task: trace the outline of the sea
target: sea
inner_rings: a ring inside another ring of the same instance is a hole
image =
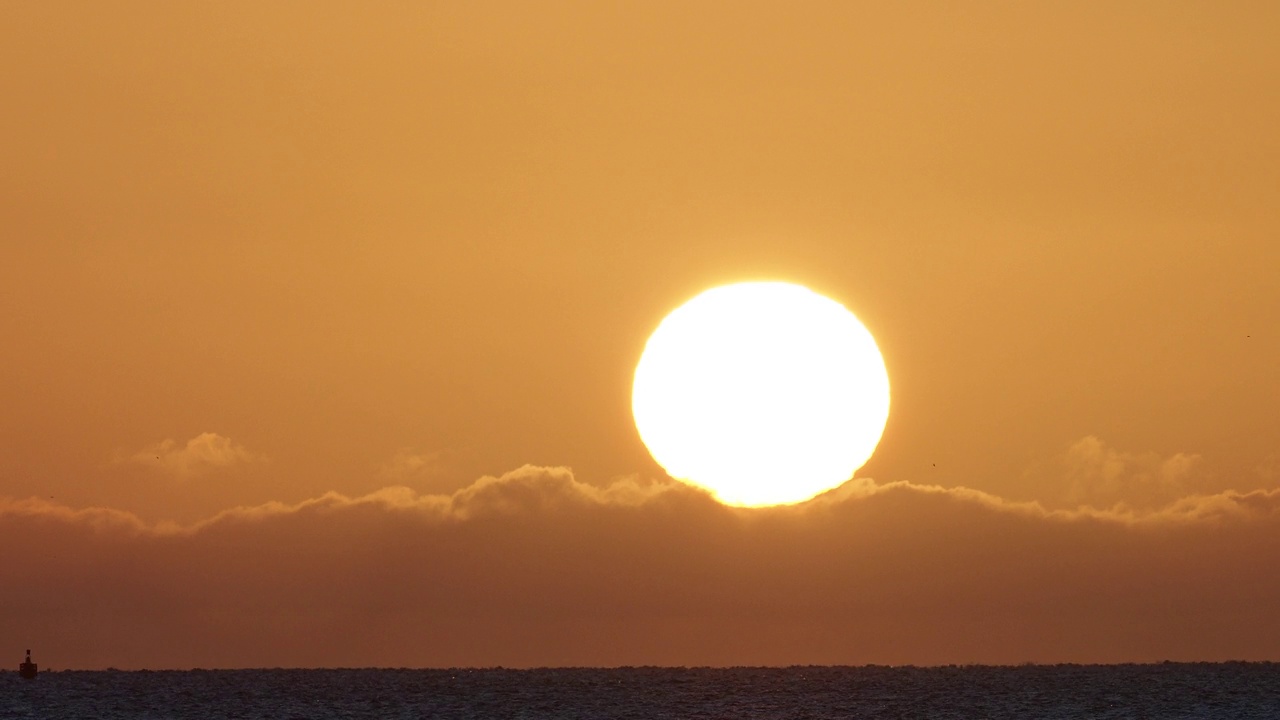
[[[547,669],[302,669],[42,672],[35,680],[24,680],[13,670],[0,679],[0,718],[211,718],[320,719],[324,718],[607,719],[735,719],[917,718],[930,720],[1015,718],[1022,719],[1280,719],[1280,663],[1166,663],[1162,664],[903,667],[676,668]]]

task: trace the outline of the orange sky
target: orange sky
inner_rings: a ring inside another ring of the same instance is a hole
[[[0,640],[54,667],[1106,661],[1280,657],[1280,332],[1280,134],[1280,9],[1273,3],[635,3],[187,4],[0,4],[0,538]],[[894,402],[881,448],[846,491],[798,508],[748,512],[725,509],[663,478],[630,421],[630,377],[648,334],[668,311],[707,287],[745,278],[798,281],[849,306],[875,335],[887,360]]]

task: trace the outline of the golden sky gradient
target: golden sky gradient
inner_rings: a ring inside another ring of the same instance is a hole
[[[1280,659],[1280,243],[1280,6],[1270,2],[991,3],[259,3],[0,3],[0,538],[0,638],[54,667],[843,663]],[[641,444],[629,414],[632,371],[649,334],[666,313],[709,286],[756,278],[799,282],[850,307],[876,337],[889,369],[893,408],[878,452],[846,489],[794,509],[732,511],[666,479]]]

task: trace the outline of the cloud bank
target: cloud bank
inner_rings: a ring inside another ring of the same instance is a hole
[[[800,506],[748,511],[728,508],[679,483],[620,480],[602,488],[580,482],[565,468],[526,467],[446,495],[426,495],[396,486],[357,498],[331,493],[304,502],[237,508],[192,525],[148,524],[124,512],[98,508],[73,509],[37,499],[0,501],[0,541],[10,550],[1,564],[9,591],[0,596],[0,634],[37,647],[52,667],[357,666],[883,663],[1272,659],[1280,642],[1280,574],[1280,490],[1189,497],[1153,510],[1051,510],[966,489],[859,481]]]

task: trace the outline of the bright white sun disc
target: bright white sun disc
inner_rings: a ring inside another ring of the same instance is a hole
[[[650,337],[635,371],[632,400],[633,413],[640,437],[657,462],[673,477],[704,488],[728,505],[757,506],[798,503],[846,482],[871,456],[883,432],[889,411],[889,386],[884,361],[870,333],[846,307],[796,284],[777,282],[751,282],[718,287],[702,293],[668,315]]]

